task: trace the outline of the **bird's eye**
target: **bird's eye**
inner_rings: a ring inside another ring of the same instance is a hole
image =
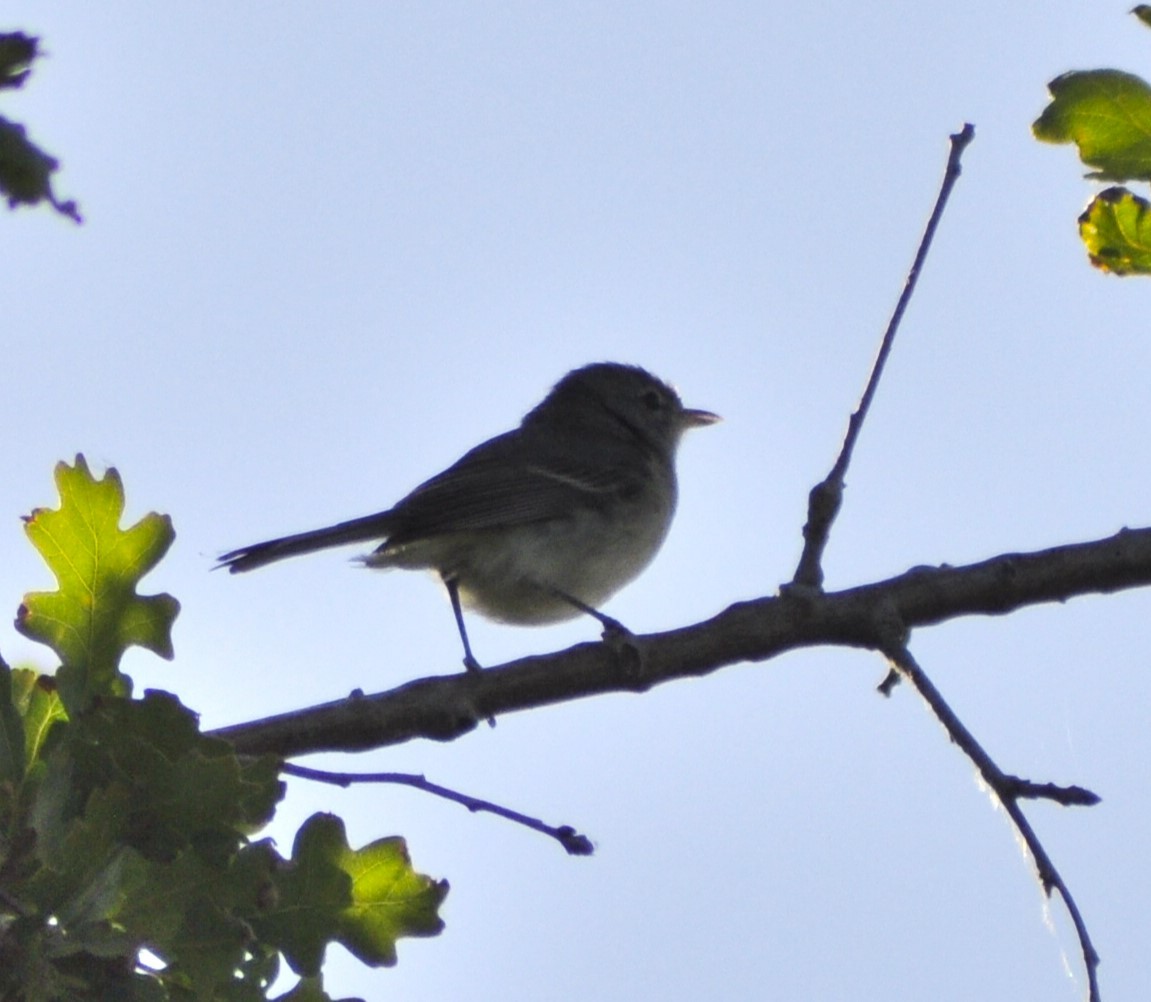
[[[657,411],[663,408],[664,404],[662,396],[655,390],[648,390],[643,395],[642,399],[645,406],[651,411]]]

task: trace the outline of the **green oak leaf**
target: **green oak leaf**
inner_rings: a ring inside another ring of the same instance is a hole
[[[224,865],[217,865],[188,850],[166,863],[149,863],[149,881],[127,900],[115,916],[116,924],[128,930],[136,940],[164,962],[164,980],[194,986],[199,998],[214,999],[237,996],[223,990],[238,980],[270,983],[276,969],[254,939],[246,915],[259,910],[259,899],[270,882],[266,861],[262,868],[250,865],[238,856]],[[245,956],[252,950],[260,955],[260,962],[253,966]]]
[[[1140,4],[1133,8],[1130,12],[1146,25],[1151,27],[1151,5]]]
[[[288,993],[277,996],[271,1002],[337,1002],[324,990],[322,975],[313,978],[307,977],[301,979]]]
[[[0,805],[4,806],[5,823],[3,827],[7,828],[8,799],[23,779],[27,764],[26,743],[24,723],[15,701],[12,669],[0,657]]]
[[[52,679],[35,670],[27,668],[14,668],[12,672],[12,701],[22,720],[25,743],[25,758],[30,767],[39,758],[46,736],[54,723],[67,717]]]
[[[234,972],[243,959],[244,951],[251,937],[251,930],[246,924],[214,903],[200,898],[194,898],[185,905],[182,924],[174,941],[174,950],[164,958],[195,987],[200,998],[216,999],[218,987],[234,981]]]
[[[57,679],[63,706],[73,716],[99,696],[129,696],[132,681],[119,671],[119,661],[128,646],[140,645],[169,660],[173,655],[170,630],[180,605],[171,595],[138,596],[135,589],[140,579],[159,562],[175,538],[169,518],[152,513],[124,531],[118,526],[124,510],[124,492],[118,473],[111,467],[99,481],[92,476],[82,455],[77,456],[75,465],[57,464],[56,481],[61,500],[60,509],[37,509],[26,520],[26,532],[58,580],[58,591],[26,594],[15,624],[22,634],[50,646],[62,660]]]
[[[1101,270],[1118,275],[1147,275],[1151,273],[1151,204],[1121,187],[1111,187],[1100,193],[1079,218],[1080,236],[1088,251],[1092,264]]]
[[[135,850],[123,844],[122,833],[131,796],[125,788],[92,791],[81,816],[68,817],[66,811],[58,808],[64,799],[51,790],[55,776],[41,787],[40,811],[33,807],[33,828],[36,834],[36,854],[43,865],[26,883],[23,893],[45,913],[57,915],[63,932],[74,923],[89,923],[103,920],[117,911],[130,891],[137,885],[146,862]]]
[[[396,962],[395,941],[401,936],[435,936],[444,928],[438,909],[449,888],[445,881],[437,882],[413,870],[404,838],[393,836],[374,841],[358,851],[346,850],[342,857],[342,866],[352,877],[353,904],[344,914],[339,942],[360,960],[371,966],[393,966]]]
[[[1063,74],[1048,85],[1053,100],[1033,125],[1033,134],[1040,140],[1055,143],[1076,143],[1082,162],[1096,169],[1090,176],[1103,180],[1151,180],[1151,87],[1138,76],[1115,70],[1096,70]]]
[[[129,784],[135,795],[125,838],[151,858],[163,859],[191,845],[204,854],[218,858],[234,851],[238,836],[257,829],[269,821],[285,787],[278,779],[278,759],[239,759],[230,743],[205,736],[199,731],[197,717],[170,694],[149,689],[141,701],[111,701],[89,715],[80,724],[82,737],[98,749],[108,778]]]
[[[372,966],[393,965],[396,961],[395,941],[401,936],[432,936],[444,928],[437,909],[449,890],[446,881],[436,881],[413,870],[402,838],[384,838],[355,851],[348,846],[343,821],[334,815],[315,814],[305,822],[295,838],[292,861],[275,874],[278,893],[276,905],[253,923],[262,939],[279,947],[294,972],[311,978],[319,973],[327,943],[339,942],[362,961]]]
[[[276,972],[275,951],[255,942],[248,917],[260,914],[275,894],[271,872],[278,859],[265,845],[250,845],[226,859],[207,858],[192,847],[163,860],[148,859],[125,838],[135,828],[138,806],[128,784],[116,783],[92,791],[82,816],[70,820],[57,850],[47,855],[44,867],[22,887],[22,898],[56,919],[43,933],[44,948],[51,958],[74,954],[120,956],[129,968],[141,946],[163,961],[162,980],[189,988],[196,998],[210,999],[264,999],[257,989],[271,984]]]
[[[32,820],[41,853],[50,853],[61,844],[59,836],[81,812],[90,811],[92,791],[122,791],[126,801],[117,813],[116,838],[153,861],[165,862],[190,848],[223,866],[243,837],[269,821],[284,788],[278,777],[278,760],[270,757],[240,759],[228,742],[199,733],[196,716],[168,693],[149,690],[141,700],[107,700],[69,724],[58,740],[50,741],[44,777],[32,806]]]

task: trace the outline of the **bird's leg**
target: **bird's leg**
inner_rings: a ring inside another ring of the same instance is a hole
[[[605,640],[623,637],[626,638],[634,636],[624,625],[617,620],[604,614],[595,608],[575,597],[559,589],[551,588],[552,593],[584,613],[596,619],[603,626],[603,636]]]
[[[617,620],[604,614],[593,607],[569,594],[558,589],[552,588],[552,593],[586,614],[596,619],[603,627],[602,638],[605,644],[615,655],[617,670],[631,684],[642,678],[643,655],[631,631]]]
[[[444,577],[443,581],[447,589],[461,640],[463,645],[465,656],[462,663],[469,672],[480,672],[482,668],[472,652],[466,630],[459,595],[458,579]]]
[[[482,667],[472,653],[465,626],[459,594],[458,579],[443,577],[442,579],[448,592],[458,629],[465,653],[463,663],[468,672],[474,673],[478,676],[482,674]],[[494,728],[496,724],[495,717],[489,714],[486,719],[490,727]]]

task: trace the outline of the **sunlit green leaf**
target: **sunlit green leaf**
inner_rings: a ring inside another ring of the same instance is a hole
[[[1088,251],[1091,261],[1097,268],[1119,275],[1147,275],[1151,273],[1151,204],[1122,188],[1112,187],[1099,194],[1079,218],[1080,235]]]
[[[140,579],[152,569],[168,549],[174,537],[169,518],[151,513],[124,531],[118,526],[124,510],[123,488],[117,472],[111,468],[99,481],[92,476],[82,456],[78,456],[75,465],[57,464],[56,480],[61,500],[60,509],[37,509],[26,521],[26,532],[58,580],[58,591],[26,595],[16,623],[22,633],[53,648],[63,662],[57,677],[64,706],[73,716],[96,696],[130,695],[131,680],[119,671],[119,662],[128,645],[140,645],[166,658],[172,658],[171,627],[180,605],[169,594],[141,597],[134,591]]]
[[[67,718],[52,679],[32,669],[17,668],[12,671],[13,702],[23,721],[26,761],[32,764],[39,756],[41,747],[53,723]]]
[[[342,856],[342,866],[353,878],[351,907],[344,913],[339,941],[354,955],[369,966],[392,965],[396,962],[395,941],[402,936],[436,936],[444,927],[437,910],[448,890],[446,882],[437,882],[413,870],[404,838],[394,836],[377,840],[357,851],[347,850]]]
[[[1076,143],[1082,162],[1096,169],[1091,176],[1106,180],[1151,180],[1151,87],[1138,76],[1114,70],[1096,70],[1063,74],[1048,84],[1053,99],[1032,127],[1037,139],[1055,143]]]
[[[382,839],[356,851],[349,848],[342,820],[332,815],[314,814],[297,833],[291,863],[277,874],[278,901],[257,923],[261,935],[281,949],[293,970],[308,977],[318,973],[328,942],[339,942],[364,962],[376,966],[396,963],[395,942],[401,936],[428,936],[437,934],[444,928],[437,911],[449,888],[445,881],[435,881],[412,870],[402,838]]]

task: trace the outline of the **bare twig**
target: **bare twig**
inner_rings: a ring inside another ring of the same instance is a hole
[[[1017,799],[1043,799],[1050,800],[1063,806],[1093,806],[1101,801],[1100,797],[1092,791],[1075,785],[1065,787],[1050,783],[1037,783],[1010,775],[1004,775],[1005,791]]]
[[[974,137],[974,127],[969,123],[960,132],[950,136],[951,148],[940,190],[900,296],[892,315],[877,353],[867,385],[856,410],[851,416],[840,454],[825,480],[815,486],[810,493],[807,520],[803,530],[805,543],[792,583],[793,588],[820,589],[823,582],[822,558],[834,520],[841,505],[846,472],[904,313],[913,293],[936,230],[951,192],[960,175],[962,154]]]
[[[382,783],[406,785],[460,804],[473,812],[488,812],[546,835],[558,841],[568,854],[586,856],[594,853],[594,846],[589,838],[577,832],[570,826],[550,826],[539,820],[486,800],[470,796],[429,781],[422,775],[390,772],[363,773],[332,772],[286,763],[281,768],[281,773],[344,787],[362,783]]]
[[[878,629],[887,631],[887,640],[880,645],[893,667],[879,688],[887,696],[900,678],[906,678],[926,701],[950,737],[972,761],[986,783],[1010,817],[1032,857],[1045,896],[1058,889],[1076,929],[1088,977],[1090,1002],[1099,1002],[1097,974],[1099,959],[1076,903],[1018,804],[1021,798],[1044,798],[1066,805],[1090,805],[1098,802],[1098,796],[1078,786],[1062,787],[1050,783],[1038,784],[1005,773],[998,767],[942,697],[906,647],[906,638],[911,622],[901,617],[898,609],[890,605],[886,624],[880,614],[874,622]],[[793,580],[783,593],[797,599],[805,596],[809,602],[823,590],[822,557],[843,498],[846,472],[899,327],[949,197],[961,171],[961,156],[975,135],[969,123],[959,133],[952,135],[950,153],[940,190],[903,289],[882,340],[860,403],[850,418],[841,451],[827,477],[810,491],[807,520],[803,529],[804,547]]]
[[[926,702],[951,739],[972,761],[984,782],[1007,813],[1031,855],[1039,881],[1046,896],[1057,890],[1064,902],[1078,936],[1088,980],[1089,1002],[1101,1002],[1096,974],[1100,959],[1091,941],[1085,922],[1071,893],[1018,804],[1020,797],[1045,797],[1062,803],[1093,804],[1099,801],[1098,796],[1078,787],[1063,788],[1048,784],[1035,784],[1004,773],[961,721],[905,646],[897,643],[884,651],[895,670],[910,683]]]

